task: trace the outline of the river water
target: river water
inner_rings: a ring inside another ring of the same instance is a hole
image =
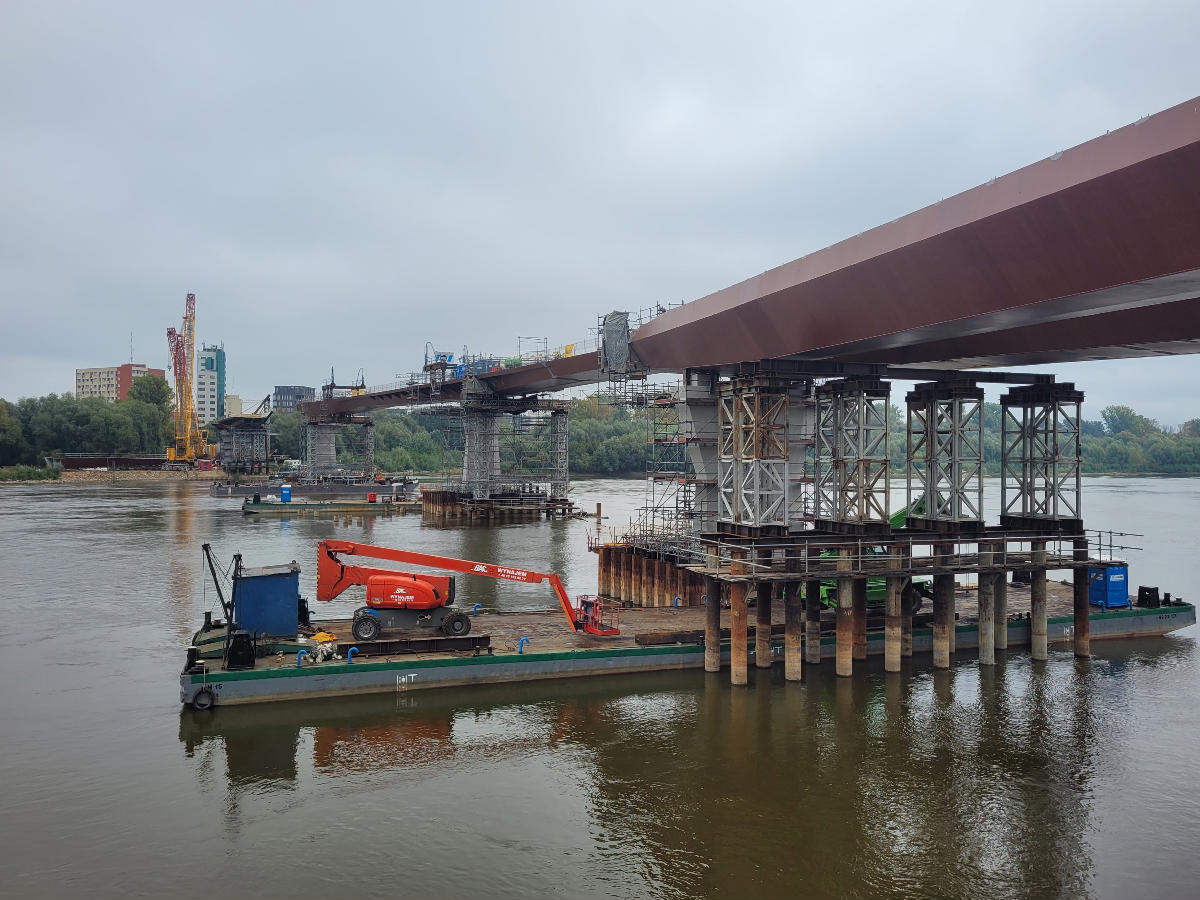
[[[202,567],[201,543],[210,542],[223,563],[239,551],[250,566],[300,561],[302,590],[314,597],[316,540],[338,537],[561,572],[572,594],[595,591],[595,558],[585,550],[589,520],[478,528],[436,528],[415,517],[328,520],[243,518],[236,501],[211,498],[202,484],[9,486],[0,489],[0,723],[0,896],[706,897],[1191,896],[1200,878],[1200,783],[1194,763],[1200,731],[1200,660],[1194,628],[1157,640],[1094,643],[1091,661],[1055,649],[1044,665],[1015,650],[990,671],[962,653],[948,673],[917,655],[899,676],[884,676],[877,663],[848,681],[808,667],[805,684],[784,684],[780,667],[734,691],[723,676],[686,672],[187,712],[178,706],[178,677],[188,639],[215,598]],[[1085,517],[1089,527],[1141,533],[1129,578],[1194,600],[1200,580],[1200,479],[1086,478]],[[460,601],[494,608],[551,607],[548,588],[460,578]],[[577,481],[572,496],[587,511],[598,501],[618,526],[643,499],[640,481]],[[345,614],[356,602],[345,598],[315,611]]]

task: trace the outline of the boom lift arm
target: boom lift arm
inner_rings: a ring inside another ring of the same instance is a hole
[[[570,602],[560,578],[556,573],[543,573],[520,568],[498,565],[372,545],[349,541],[327,540],[318,543],[317,599],[322,601],[331,600],[350,586],[365,583],[369,576],[381,574],[396,575],[396,571],[344,564],[341,560],[341,556],[362,556],[499,579],[534,584],[549,582],[559,601],[572,631],[576,632],[585,625]]]

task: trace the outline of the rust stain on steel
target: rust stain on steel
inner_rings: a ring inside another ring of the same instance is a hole
[[[840,358],[839,347],[860,354],[1063,319],[1067,334],[1077,318],[1094,312],[1150,305],[1200,291],[1200,97],[661,315],[633,334],[634,351],[652,368],[671,369],[690,365],[721,364],[825,351],[822,358]],[[1176,276],[1148,288],[1135,282],[1151,282]]]

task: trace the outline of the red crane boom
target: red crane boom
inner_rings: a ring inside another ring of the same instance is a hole
[[[558,574],[538,572],[523,568],[493,564],[347,541],[327,540],[318,543],[317,599],[323,601],[333,600],[349,586],[365,583],[369,577],[383,573],[395,575],[394,571],[361,566],[347,565],[341,561],[340,556],[362,556],[499,579],[533,584],[549,582],[559,601],[572,631],[576,633],[581,627],[592,633],[619,634],[615,628],[605,626],[594,617],[591,610],[577,610],[572,606]]]

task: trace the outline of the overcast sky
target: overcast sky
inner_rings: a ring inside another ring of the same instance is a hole
[[[3,1],[0,7],[0,394],[9,399],[73,390],[75,367],[117,364],[134,360],[166,368],[166,327],[179,325],[187,291],[198,294],[198,339],[226,346],[230,390],[254,404],[276,384],[321,384],[332,366],[343,384],[363,369],[369,385],[421,368],[424,346],[512,356],[519,336],[546,336],[552,346],[587,338],[601,312],[697,298],[1200,94],[1200,3],[1179,2],[842,3],[838,4],[620,3],[80,3]],[[1087,418],[1109,403],[1125,403],[1169,425],[1200,415],[1200,357],[1061,366],[1088,393]]]

